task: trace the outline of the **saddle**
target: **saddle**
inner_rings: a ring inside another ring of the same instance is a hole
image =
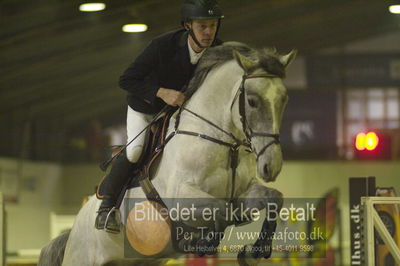
[[[162,153],[164,147],[169,140],[166,135],[169,125],[169,121],[175,110],[171,110],[152,123],[145,133],[146,135],[144,147],[142,154],[138,162],[138,166],[135,171],[129,179],[118,197],[117,206],[117,209],[120,205],[126,190],[136,187],[140,187],[140,182],[144,180],[151,180],[150,171],[153,164],[156,160]],[[104,178],[103,178],[98,186],[96,193],[97,198],[102,199],[104,194],[103,192]]]

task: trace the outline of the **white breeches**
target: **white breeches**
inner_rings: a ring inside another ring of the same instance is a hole
[[[154,115],[141,113],[134,110],[128,106],[127,115],[127,144],[140,133],[153,119]],[[133,163],[136,163],[139,159],[143,151],[145,139],[146,132],[144,132],[135,139],[132,143],[128,145],[126,151],[128,160]]]

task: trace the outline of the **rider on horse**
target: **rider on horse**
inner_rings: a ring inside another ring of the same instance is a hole
[[[132,140],[151,122],[154,117],[165,105],[176,106],[182,105],[185,100],[185,96],[181,91],[190,80],[198,61],[207,47],[218,45],[223,43],[216,38],[221,20],[223,16],[216,0],[184,0],[181,12],[181,23],[184,28],[161,35],[153,40],[120,77],[119,86],[128,92],[127,131],[128,143]],[[99,229],[106,229],[113,232],[119,232],[120,225],[115,216],[115,212],[110,212],[115,206],[119,195],[124,185],[138,167],[138,162],[143,150],[145,138],[143,134],[127,146],[126,150],[115,159],[110,173],[105,177],[103,189],[103,199],[96,218],[95,227]]]

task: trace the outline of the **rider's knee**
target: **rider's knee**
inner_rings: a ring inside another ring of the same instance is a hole
[[[144,146],[134,146],[130,148],[128,145],[127,150],[127,159],[132,163],[137,163],[139,160],[142,153],[143,147]]]

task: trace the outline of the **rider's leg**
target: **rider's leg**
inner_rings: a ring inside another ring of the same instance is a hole
[[[112,208],[115,207],[117,199],[123,187],[128,180],[131,174],[135,171],[136,165],[141,155],[143,149],[145,138],[145,134],[143,133],[126,148],[126,152],[124,152],[117,157],[113,163],[110,172],[106,177],[104,181],[103,193],[104,197],[100,206],[96,220],[95,227],[98,229],[104,229],[106,225],[108,231],[119,232],[120,225],[116,218],[115,212],[109,213]],[[145,114],[135,111],[128,106],[127,119],[127,129],[128,143],[142,131],[151,121],[153,117],[152,115]],[[107,225],[106,224],[107,215],[108,216]]]

